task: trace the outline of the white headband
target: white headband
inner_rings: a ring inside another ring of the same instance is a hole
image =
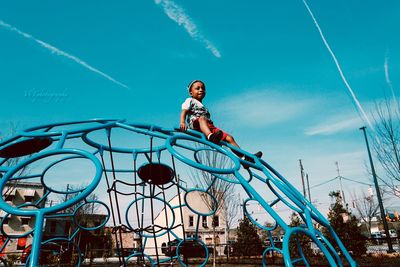
[[[201,80],[194,80],[192,81],[188,84],[187,89],[190,91],[191,86],[196,82],[200,82],[204,84]]]

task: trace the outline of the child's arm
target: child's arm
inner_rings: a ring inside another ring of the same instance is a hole
[[[180,116],[180,129],[184,131],[188,128],[187,127],[185,121],[188,111],[189,110],[183,109],[182,110]]]

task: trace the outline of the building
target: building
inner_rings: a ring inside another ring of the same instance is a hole
[[[106,250],[110,250],[111,244],[107,245],[107,237],[105,233],[105,227],[99,227],[104,223],[107,218],[107,215],[101,214],[97,214],[91,213],[89,209],[85,211],[79,210],[83,213],[73,215],[71,214],[65,214],[59,213],[60,216],[51,216],[46,218],[43,235],[43,241],[57,237],[69,239],[74,236],[73,241],[80,249],[83,254],[87,256],[89,250],[92,251],[92,256],[102,257],[102,256]]]
[[[109,235],[111,239],[111,244],[113,251],[114,252],[110,254],[116,254],[118,249],[117,248],[121,249],[121,241],[122,243],[122,248],[124,252],[124,255],[128,255],[140,249],[141,243],[141,239],[137,233],[133,232],[125,232],[123,231],[115,233],[115,229],[114,227],[106,226],[104,229],[104,233]],[[118,246],[117,243],[117,239],[118,241]]]
[[[154,224],[165,227],[172,228],[175,235],[181,239],[185,236],[185,238],[195,238],[196,236],[208,246],[212,247],[215,241],[216,249],[218,255],[223,255],[224,251],[224,245],[226,242],[226,222],[225,224],[223,209],[221,209],[215,213],[211,212],[209,207],[205,203],[204,199],[201,195],[203,192],[196,190],[186,193],[186,200],[185,198],[185,194],[181,194],[181,201],[184,201],[187,205],[182,206],[182,214],[179,210],[179,198],[177,195],[167,203],[173,208],[173,212],[170,207],[167,210],[163,209],[155,218]],[[163,234],[160,232],[156,238],[157,246],[156,245],[153,238],[148,238],[146,244],[145,254],[152,256],[157,255],[164,255],[161,248],[166,246],[168,242],[176,239],[174,235],[169,233]],[[174,222],[171,226],[171,219],[174,218]],[[184,227],[178,226],[183,223]],[[157,247],[158,251],[154,250]]]
[[[22,253],[26,247],[28,247],[32,242],[32,236],[28,233],[33,230],[35,222],[35,217],[17,216],[5,213],[3,210],[0,210],[0,215],[2,227],[2,231],[4,234],[0,235],[0,242],[4,242],[9,237],[11,238],[6,247],[2,252]],[[16,184],[8,183],[3,190],[2,195],[6,202],[11,206],[19,206],[23,204],[36,203],[45,195],[45,188],[41,183],[23,182],[19,182]],[[45,199],[39,202],[39,206],[45,206]],[[26,236],[22,235],[26,234]]]

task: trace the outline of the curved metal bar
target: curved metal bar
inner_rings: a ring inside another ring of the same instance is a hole
[[[96,168],[96,174],[92,181],[92,183],[78,195],[58,205],[31,210],[22,209],[10,206],[3,198],[0,198],[0,208],[9,213],[21,216],[35,216],[36,218],[34,232],[34,236],[32,244],[31,259],[29,266],[33,267],[38,265],[38,261],[39,259],[43,224],[45,215],[51,213],[57,212],[75,204],[87,197],[97,186],[99,184],[102,173],[102,167],[99,160],[94,156],[92,154],[82,150],[74,149],[55,149],[57,150],[44,151],[26,159],[9,170],[0,181],[0,189],[2,192],[6,184],[15,173],[23,167],[31,163],[48,156],[67,154],[75,154],[87,158],[93,162]]]
[[[118,153],[125,153],[129,154],[134,153],[139,154],[143,153],[156,152],[161,151],[166,149],[164,144],[160,146],[151,148],[124,148],[112,146],[112,151]],[[82,135],[82,140],[86,143],[91,146],[99,149],[102,148],[103,150],[110,151],[110,147],[106,144],[101,144],[96,142],[88,137],[88,133],[89,134],[94,131],[90,131]],[[121,129],[122,128],[129,130],[136,133],[145,134],[152,136],[153,136],[154,133],[148,130],[144,130],[130,126],[126,125],[123,128],[120,123],[119,125]],[[156,137],[160,137],[164,139],[168,137],[169,136],[163,135],[159,135]]]
[[[265,260],[267,253],[271,252],[273,253],[275,251],[281,254],[282,256],[283,254],[283,253],[281,249],[274,247],[270,247],[265,249],[262,255],[262,261],[263,267],[266,267],[267,265],[266,258]]]
[[[136,257],[142,257],[146,259],[150,262],[151,266],[156,266],[156,262],[148,255],[140,252],[137,252],[132,254],[127,257],[126,256],[125,262],[128,263],[129,263],[129,260]]]
[[[276,222],[274,223],[272,227],[268,227],[263,225],[259,223],[255,220],[254,219],[252,215],[248,212],[247,207],[247,203],[250,201],[258,201],[255,199],[249,198],[245,200],[243,204],[243,208],[247,218],[255,225],[259,228],[263,230],[270,231],[276,229],[277,225]]]
[[[257,199],[262,207],[275,219],[276,223],[280,226],[286,231],[289,227],[284,221],[270,206],[250,184],[244,179],[238,171],[237,172],[236,170],[235,175],[241,183],[243,187],[248,193],[251,198]]]
[[[33,233],[33,229],[24,233],[18,234],[9,234],[5,231],[4,230],[4,220],[10,215],[11,215],[10,213],[6,213],[5,215],[0,222],[0,230],[1,234],[4,235],[9,238],[19,238],[28,236]],[[35,205],[30,203],[23,203],[25,204],[18,205],[17,208],[20,208],[32,206],[37,208],[39,207]]]
[[[314,235],[309,231],[303,228],[299,227],[295,227],[293,228],[289,228],[285,234],[282,246],[284,258],[285,266],[290,267],[294,266],[291,259],[289,245],[290,240],[291,236],[297,233],[300,233],[308,236],[315,243],[325,256],[331,266],[336,267],[338,266],[335,260],[332,256],[328,250],[316,236]]]
[[[336,233],[331,226],[329,226],[329,230],[334,239],[337,243],[337,244],[344,255],[345,257],[349,262],[352,267],[356,267],[357,265],[357,264],[353,259],[347,250],[344,246],[342,242],[339,237],[338,237]]]
[[[69,239],[65,238],[55,237],[57,238],[52,238],[42,242],[42,246],[43,245],[60,242],[67,242],[72,244],[72,246],[74,246],[76,251],[78,252],[77,254],[79,255],[77,265],[77,267],[81,266],[82,260],[82,254],[80,249],[78,245],[77,245]],[[34,261],[34,256],[32,252],[28,257],[26,262],[25,266],[40,266],[38,265],[32,265],[32,264]],[[33,243],[32,245],[32,250],[33,248]],[[40,256],[40,253],[39,254]]]
[[[79,195],[60,204],[55,206],[40,209],[36,210],[21,210],[17,208],[10,206],[6,203],[4,199],[0,198],[0,208],[4,210],[9,213],[22,216],[35,216],[40,213],[47,214],[59,211],[64,209],[77,203],[82,200],[90,194],[97,186],[100,181],[102,174],[102,167],[100,161],[94,156],[92,154],[82,150],[74,149],[63,149],[59,150],[54,150],[42,152],[28,158],[12,168],[9,172],[6,173],[2,179],[0,179],[0,190],[4,190],[4,188],[9,179],[19,170],[23,167],[35,161],[49,156],[65,154],[74,154],[79,155],[92,161],[96,168],[96,173],[92,181]]]
[[[312,210],[311,216],[320,223],[324,225],[325,226],[329,225],[329,223],[325,217],[300,193],[297,189],[278,172],[271,166],[268,163],[261,159],[260,162],[270,171],[278,178],[281,180],[291,193],[293,197],[292,201],[296,199],[296,200],[301,201],[301,202]],[[263,172],[270,177],[273,177],[267,172]]]
[[[73,214],[73,220],[74,222],[78,227],[79,228],[83,230],[91,231],[99,229],[104,226],[108,221],[110,217],[110,210],[107,205],[103,202],[99,201],[87,201],[89,202],[82,203],[76,208]],[[97,226],[91,227],[85,227],[83,226],[78,222],[76,217],[77,217],[79,209],[83,207],[85,205],[90,205],[90,204],[94,205],[95,203],[99,204],[105,207],[107,212],[107,213],[106,217],[102,223]]]
[[[337,263],[340,265],[338,266],[344,266],[342,260],[339,255],[336,251],[332,244],[328,241],[328,240],[320,231],[316,230],[315,231],[315,235],[322,240],[324,244],[328,246],[328,248],[331,252],[335,258]],[[355,266],[355,262],[351,259],[351,260],[348,259],[351,266]]]
[[[209,255],[208,249],[207,247],[202,240],[194,238],[187,238],[185,239],[187,240],[183,239],[178,243],[176,250],[176,254],[178,261],[182,266],[186,267],[189,266],[185,264],[179,256],[181,254],[179,253],[181,248],[184,244],[184,242],[189,241],[195,241],[199,243],[203,248],[205,252],[205,258],[204,262],[198,267],[202,267],[206,265],[208,261]]]
[[[166,140],[166,146],[169,152],[181,161],[191,166],[208,172],[220,174],[226,174],[233,173],[240,168],[240,164],[238,158],[231,153],[217,145],[208,141],[204,140],[200,140],[194,137],[186,135],[181,134],[177,134],[170,137]],[[179,153],[173,148],[173,144],[176,144],[177,139],[181,139],[191,141],[195,141],[209,146],[213,148],[219,152],[226,155],[228,157],[234,162],[234,168],[223,169],[212,167],[207,166],[196,162],[185,157]]]
[[[33,127],[27,129],[20,133],[21,136],[28,137],[37,137],[39,136],[44,137],[57,136],[61,136],[64,131],[68,134],[73,134],[82,133],[98,129],[107,128],[112,126],[119,122],[125,121],[124,119],[120,120],[116,119],[93,119],[91,120],[73,121],[71,122],[55,123]],[[84,124],[87,123],[100,123],[100,125],[83,127],[75,130],[65,130],[49,132],[49,130],[55,127],[79,124]],[[46,132],[34,132],[41,129],[46,129]]]
[[[0,182],[0,191],[6,187],[6,183],[39,179],[46,192],[33,204],[25,204],[14,207],[8,204],[4,198],[0,198],[0,208],[7,213],[0,223],[2,228],[5,218],[10,214],[18,216],[28,216],[36,218],[34,229],[19,236],[7,236],[6,244],[12,237],[33,236],[32,249],[29,262],[30,267],[36,266],[39,259],[41,245],[53,241],[71,242],[82,231],[96,230],[105,226],[112,212],[114,226],[112,232],[115,236],[117,247],[123,248],[121,233],[131,232],[137,234],[142,240],[140,251],[132,254],[125,258],[119,253],[120,263],[136,257],[141,261],[155,266],[177,259],[181,265],[186,266],[179,256],[179,250],[188,241],[198,242],[205,248],[206,260],[200,266],[206,265],[209,256],[207,248],[201,240],[186,237],[182,209],[185,208],[197,215],[197,226],[193,229],[198,236],[201,216],[209,216],[215,214],[215,210],[204,211],[192,206],[188,202],[188,194],[197,191],[208,194],[212,200],[219,204],[216,197],[209,192],[210,187],[202,189],[184,186],[178,176],[174,159],[178,158],[183,164],[210,174],[214,177],[213,183],[220,180],[241,186],[248,196],[244,203],[244,210],[251,222],[259,228],[267,231],[272,246],[263,251],[263,266],[266,266],[265,255],[271,251],[281,253],[286,266],[291,266],[298,261],[303,261],[305,265],[309,264],[297,239],[300,258],[290,259],[289,240],[295,234],[305,234],[321,249],[331,266],[343,266],[339,254],[325,236],[313,227],[314,220],[328,228],[340,251],[352,267],[356,264],[325,217],[287,180],[266,162],[243,150],[224,142],[219,145],[209,142],[201,132],[190,130],[182,132],[178,129],[169,129],[147,124],[128,123],[123,120],[94,119],[44,125],[30,128],[15,135],[0,143],[0,149],[7,148],[13,152],[14,147],[8,147],[15,142],[22,146],[26,144],[17,142],[29,138],[43,138],[50,137],[54,145],[43,148],[40,152],[34,151],[31,157],[25,158],[14,166],[0,166],[0,172],[4,175]],[[96,171],[89,185],[85,188],[71,191],[64,191],[52,188],[46,182],[45,175],[57,164],[72,159],[88,159],[94,166]],[[165,156],[170,156],[173,167],[173,178],[170,182],[159,185],[152,181],[165,181],[159,177],[151,177],[158,174],[151,172],[146,174],[145,181],[138,180],[137,159],[140,154],[145,156],[138,159],[161,165]],[[42,242],[42,233],[44,218],[70,217],[78,227],[69,238],[53,238]],[[127,146],[111,147],[112,129],[120,129],[144,136],[150,140],[149,147],[140,148]],[[83,205],[99,204],[105,207],[107,213],[102,223],[92,227],[80,225],[77,216]],[[158,238],[179,240],[176,256],[160,259],[157,248],[157,259],[152,258],[145,251],[152,244],[156,244]],[[301,217],[305,224],[301,227],[289,227],[277,212],[271,207],[282,202]],[[132,154],[133,168],[116,168],[111,157],[112,169],[108,168],[103,158],[103,152]],[[252,217],[246,205],[250,201],[257,201],[275,222],[272,227],[263,226]],[[208,153],[219,153],[227,157],[232,161],[232,165],[225,168],[203,165],[198,154],[204,151]],[[18,171],[24,167],[51,156],[65,156],[55,159],[44,167],[40,174],[26,175],[17,175]],[[103,173],[107,182],[107,192],[109,196],[109,205],[99,201],[90,201],[86,198],[97,188]],[[164,209],[157,215],[151,206],[152,225],[144,225],[144,214],[149,210],[145,203],[146,199],[161,202]],[[44,200],[53,194],[77,194],[73,198],[52,207],[42,206]],[[133,195],[133,201],[128,204],[124,214],[128,226],[124,225],[120,219],[117,223],[114,216],[122,217],[118,202],[119,197]],[[279,225],[285,232],[282,250],[276,247],[271,232]],[[108,144],[101,144],[88,135],[103,130],[107,132]],[[66,141],[71,140],[68,145],[77,143],[96,150],[91,152],[73,148],[64,148]],[[133,229],[128,215],[134,206],[138,227]],[[277,197],[268,203],[262,194],[262,189],[267,189]],[[179,200],[171,203],[166,200],[166,192],[174,191]],[[255,162],[250,162],[237,157],[232,151],[240,153],[251,158]],[[123,180],[117,175],[132,173],[132,180]],[[122,184],[128,189],[128,193],[117,191],[117,184]],[[74,207],[74,212],[56,213],[69,207]],[[154,147],[153,138],[159,138],[163,143]],[[111,183],[106,176],[111,172],[113,175]],[[4,165],[7,159],[0,159],[0,165]],[[254,184],[261,182],[264,188],[260,188]],[[158,222],[155,218],[160,215],[164,216]],[[250,176],[245,175],[243,165]]]
[[[167,233],[169,229],[172,229],[175,223],[175,216],[174,211],[170,204],[165,202],[164,201],[164,200],[158,197],[153,197],[153,199],[155,199],[164,203],[165,203],[166,206],[170,208],[172,216],[172,219],[170,223],[167,227],[158,226],[158,225],[151,225],[145,228],[142,227],[143,230],[150,233],[149,235],[147,234],[141,233],[141,235],[145,237],[152,238],[154,237],[154,235],[157,237],[161,236]],[[130,203],[127,208],[125,214],[125,218],[126,222],[132,230],[136,229],[131,225],[129,218],[129,211],[132,206],[140,201],[143,201],[143,205],[145,199],[150,199],[150,197],[139,197]],[[154,226],[156,226],[161,229],[159,230],[154,230]],[[153,227],[152,233],[151,230],[150,230]],[[147,229],[148,227],[149,229],[148,231]]]
[[[60,163],[64,161],[66,161],[72,159],[84,158],[86,157],[75,155],[77,156],[73,156],[65,157],[59,160],[55,161],[47,166],[42,173],[40,177],[40,180],[42,184],[47,190],[47,191],[60,194],[71,194],[78,193],[82,192],[82,189],[72,190],[64,191],[56,190],[50,187],[45,183],[44,178],[46,174],[51,168]]]
[[[291,194],[292,192],[287,190],[279,184],[274,184],[276,186],[284,193],[286,193],[286,195],[289,195],[289,199],[291,199],[297,205],[301,207],[294,207],[296,206],[294,206],[290,203],[283,197],[271,186],[271,182],[273,183],[273,181],[271,180],[267,180],[267,184],[270,189],[275,195],[276,196],[290,208],[295,211],[299,213],[303,212],[301,211],[303,210],[300,208],[305,206],[303,205],[299,201],[295,201],[295,198],[291,198],[292,194]]]
[[[190,189],[185,193],[184,198],[186,205],[191,211],[198,215],[205,216],[209,216],[215,214],[216,210],[216,207],[218,207],[218,202],[216,198],[206,190],[198,188],[192,188],[194,189]],[[207,194],[212,200],[215,204],[213,205],[209,205],[215,207],[215,209],[213,210],[211,210],[207,213],[203,213],[196,210],[189,204],[188,203],[187,197],[191,192],[195,192],[196,191]]]

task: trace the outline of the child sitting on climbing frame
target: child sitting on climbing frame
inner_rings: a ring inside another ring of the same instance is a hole
[[[202,101],[206,94],[206,87],[204,83],[200,80],[195,80],[190,82],[187,88],[191,97],[187,98],[182,105],[182,110],[180,116],[180,129],[184,132],[187,128],[187,123],[190,129],[202,132],[206,137],[210,141],[217,144],[221,141],[225,141],[234,146],[239,148],[239,146],[231,135],[214,126],[213,122],[210,118],[211,116],[207,108],[203,105]],[[253,155],[261,158],[263,152],[259,151]],[[242,158],[243,156],[240,152],[233,151],[238,157]],[[252,161],[252,160],[245,156],[245,160]]]

